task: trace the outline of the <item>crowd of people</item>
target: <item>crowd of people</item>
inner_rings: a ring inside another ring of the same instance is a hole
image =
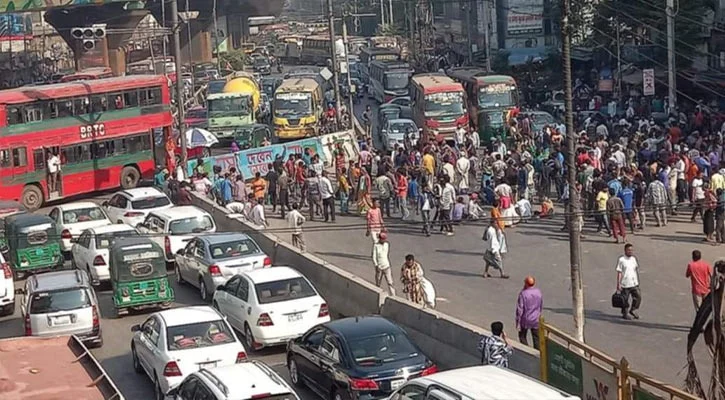
[[[655,119],[646,103],[630,101],[623,116],[613,116],[605,112],[589,112],[575,121],[575,132],[568,132],[564,124],[540,124],[530,112],[513,113],[504,135],[493,137],[490,143],[481,143],[479,135],[460,125],[451,139],[438,135],[422,139],[421,132],[410,133],[390,151],[373,145],[372,135],[362,136],[357,157],[351,160],[341,147],[336,148],[328,166],[307,148],[303,153],[279,157],[250,180],[232,168],[228,171],[214,170],[214,177],[209,177],[201,159],[190,181],[173,184],[167,173],[158,180],[180,205],[190,201],[189,190],[201,192],[262,228],[268,225],[265,211],[279,214],[291,230],[293,245],[305,250],[303,223],[317,219],[334,224],[338,214],[365,216],[366,235],[371,238],[375,283],[380,287],[384,281],[391,296],[395,294],[386,221],[395,217],[403,221],[416,220],[422,235],[455,236],[456,225],[488,218],[483,234],[483,277],[489,278],[491,270],[506,280],[503,260],[507,252],[506,230],[517,224],[563,214],[563,231],[572,225],[584,239],[585,230],[611,237],[615,243],[625,243],[624,254],[616,261],[617,290],[624,298],[622,318],[639,318],[637,311],[642,298],[639,288],[637,260],[626,237],[652,228],[651,217],[658,228],[667,225],[672,216],[687,212],[692,222],[702,223],[703,241],[714,245],[725,242],[725,160],[723,152],[724,120],[701,104]],[[426,306],[435,306],[435,295],[421,262],[410,253],[401,264],[400,277],[403,292],[410,301]],[[517,323],[522,343],[531,331],[533,345],[539,346],[535,335],[541,306],[541,292],[518,300]],[[566,137],[574,133],[575,159],[566,161]],[[566,179],[569,168],[576,168],[576,184],[572,191]],[[481,343],[481,348],[490,347],[485,354],[504,352],[505,346]],[[574,197],[579,201],[577,213],[571,213],[566,206]],[[527,277],[523,293],[534,286],[534,277]],[[703,274],[694,268],[687,275],[702,280]],[[700,300],[703,295],[703,284],[694,285]],[[505,343],[505,336],[497,335]]]

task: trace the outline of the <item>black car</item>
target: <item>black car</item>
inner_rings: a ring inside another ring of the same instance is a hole
[[[253,72],[258,73],[263,75],[267,75],[271,74],[271,66],[268,57],[255,57],[252,62]]]
[[[292,382],[299,386],[306,385],[325,399],[344,400],[369,400],[385,398],[410,379],[435,373],[438,368],[408,337],[404,330],[392,322],[380,316],[341,318],[316,326],[299,338],[289,342],[287,348],[287,364]]]

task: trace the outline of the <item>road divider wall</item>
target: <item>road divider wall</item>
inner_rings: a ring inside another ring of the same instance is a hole
[[[425,309],[402,298],[389,296],[382,290],[371,283],[312,254],[300,251],[275,234],[259,230],[239,215],[229,214],[226,209],[217,205],[212,200],[194,193],[194,204],[210,213],[217,223],[218,231],[241,232],[248,234],[273,260],[274,265],[288,265],[298,270],[311,281],[327,301],[334,316],[348,316],[380,314],[404,327],[413,340],[442,368],[446,369],[481,364],[481,355],[476,348],[481,337],[491,335],[485,329],[431,309]],[[538,352],[510,339],[514,351],[509,363],[511,368],[537,379],[540,377],[540,364]],[[361,270],[372,271],[372,266],[361,261]]]

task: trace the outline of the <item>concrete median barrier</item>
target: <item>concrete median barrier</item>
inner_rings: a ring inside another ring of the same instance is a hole
[[[395,321],[406,329],[408,333],[419,346],[423,352],[433,359],[443,369],[456,368],[480,364],[481,360],[481,353],[477,351],[477,346],[482,336],[489,336],[490,332],[482,328],[434,310],[425,308],[401,298],[387,296],[380,313],[385,317]],[[539,352],[522,345],[512,339],[508,341],[514,346],[514,351],[510,360],[510,368],[538,379],[539,375]]]
[[[403,326],[414,341],[443,369],[448,369],[479,364],[482,358],[476,347],[482,335],[491,335],[487,330],[437,311],[423,308],[402,298],[387,296],[385,292],[371,283],[312,254],[301,251],[274,234],[258,230],[240,216],[230,215],[226,209],[217,205],[211,200],[194,194],[194,204],[210,213],[216,221],[219,231],[247,233],[272,259],[275,265],[288,265],[300,271],[314,284],[328,302],[331,312],[336,316],[348,316],[380,314]],[[513,340],[509,341],[515,349],[509,363],[512,369],[539,379],[539,356],[538,352]],[[512,332],[512,326],[507,331]]]

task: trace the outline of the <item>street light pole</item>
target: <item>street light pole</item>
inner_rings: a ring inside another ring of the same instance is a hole
[[[565,115],[567,154],[566,161],[569,191],[568,221],[570,252],[570,269],[573,317],[575,329],[575,338],[584,343],[584,301],[581,271],[581,249],[579,225],[579,219],[581,214],[579,194],[576,190],[576,170],[575,158],[576,134],[574,130],[573,115],[571,59],[571,28],[569,19],[570,9],[570,0],[561,0],[561,11],[562,67],[564,76],[565,98]]]
[[[180,28],[178,7],[177,0],[170,0],[171,6],[172,37],[174,52],[174,56],[176,75],[176,88],[178,124],[181,147],[181,164],[184,177],[187,177],[187,143],[184,122],[184,83],[182,77],[181,49],[180,40]]]
[[[332,4],[332,0],[327,0],[328,17],[329,21],[328,23],[329,27],[330,42],[333,77],[333,87],[335,95],[336,107],[337,111],[335,114],[337,127],[340,128],[340,115],[339,111],[341,107],[341,103],[339,85],[339,68],[336,49],[336,41],[334,29],[334,18]]]

